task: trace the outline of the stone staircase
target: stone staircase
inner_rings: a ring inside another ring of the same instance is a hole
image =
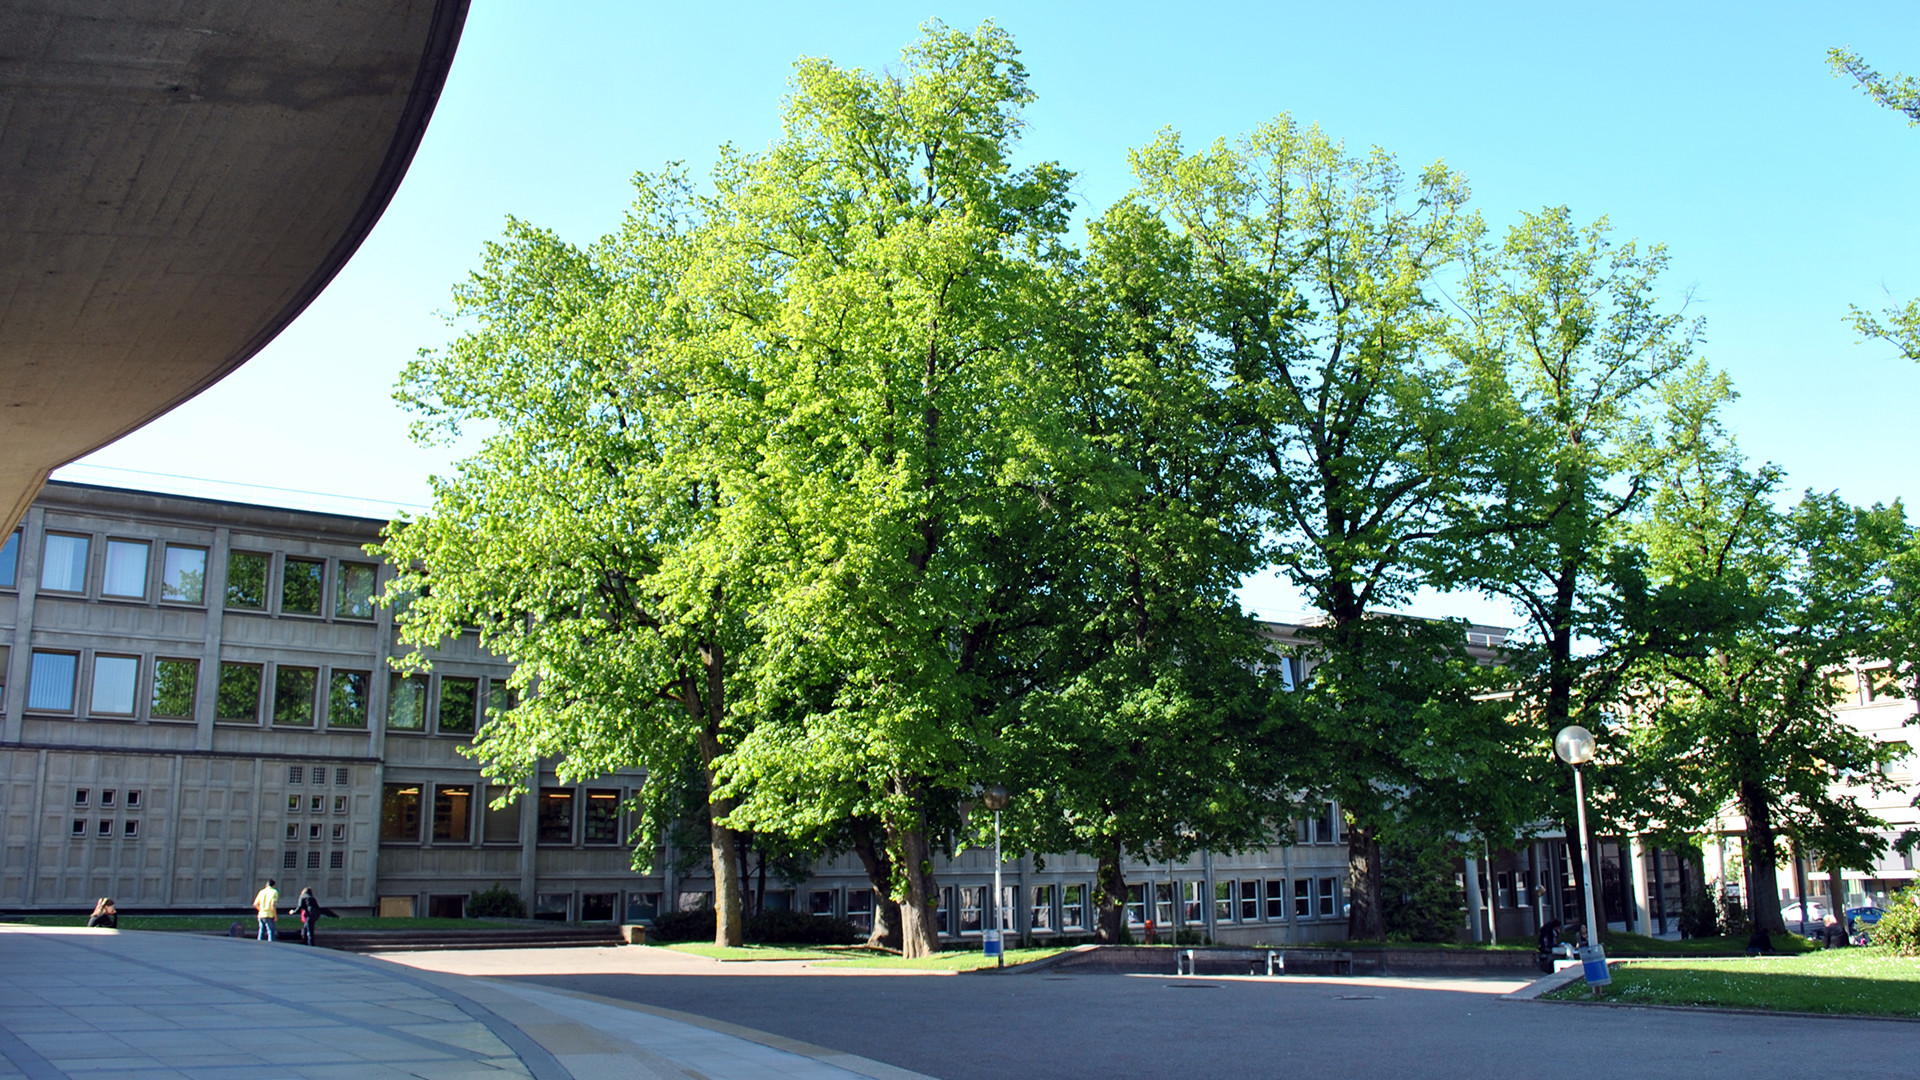
[[[324,948],[364,953],[397,950],[454,950],[615,946],[625,944],[619,927],[611,924],[586,925],[553,924],[549,927],[459,930],[352,930],[328,931],[323,922],[318,935],[318,944]],[[297,933],[280,939],[298,941]]]

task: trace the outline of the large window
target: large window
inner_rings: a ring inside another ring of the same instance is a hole
[[[1284,879],[1271,879],[1266,882],[1266,918],[1271,921],[1280,921],[1286,919],[1285,897],[1286,891]]]
[[[505,681],[501,679],[490,680],[486,700],[486,713],[480,720],[483,724],[506,713],[514,707],[513,694]]]
[[[97,655],[94,660],[89,710],[93,714],[132,715],[134,710],[140,662],[137,657]]]
[[[105,569],[102,590],[103,596],[144,599],[146,595],[147,574],[150,555],[150,545],[146,542],[111,539],[106,544]]]
[[[341,562],[337,569],[336,592],[334,613],[337,618],[371,619],[374,613],[373,597],[376,578],[376,567],[372,565],[346,562]]]
[[[1312,886],[1313,882],[1311,878],[1295,879],[1294,886],[1294,907],[1295,917],[1301,919],[1312,918]]]
[[[285,666],[276,667],[272,720],[275,725],[313,727],[318,679],[318,670],[314,668]]]
[[[386,726],[389,730],[408,731],[424,731],[425,717],[426,680],[422,676],[391,674]]]
[[[1062,931],[1076,931],[1086,929],[1088,925],[1086,918],[1086,886],[1079,884],[1067,884],[1062,887],[1061,926]]]
[[[1126,923],[1132,926],[1143,926],[1147,917],[1145,903],[1145,885],[1138,883],[1127,885],[1127,899],[1124,907]]]
[[[960,933],[980,933],[984,925],[983,909],[989,889],[985,887],[963,886],[959,888]]]
[[[0,588],[17,588],[17,567],[21,533],[17,530],[7,536],[4,542],[0,542]]]
[[[330,676],[327,715],[327,723],[330,728],[363,729],[367,726],[369,711],[368,697],[370,672],[334,670]]]
[[[1260,882],[1256,880],[1243,880],[1241,884],[1240,915],[1242,921],[1257,921],[1260,916]]]
[[[422,785],[416,784],[385,784],[383,790],[381,828],[381,841],[386,842],[418,843],[420,839]]]
[[[204,548],[167,545],[164,550],[164,559],[161,600],[194,604],[204,603],[207,554]]]
[[[435,788],[432,834],[434,842],[468,843],[471,838],[471,819],[470,812],[473,790],[468,786],[450,786],[442,785]]]
[[[1234,901],[1236,889],[1236,882],[1229,880],[1216,880],[1214,888],[1214,917],[1217,922],[1226,921],[1234,921],[1236,912]]]
[[[588,844],[608,845],[620,843],[619,826],[620,795],[618,791],[608,790],[587,790],[584,814],[584,841]]]
[[[253,723],[258,722],[262,676],[262,666],[257,664],[222,662],[220,669],[216,700],[216,718],[220,720]]]
[[[169,719],[193,719],[198,669],[197,660],[160,659],[156,661],[152,696],[150,704],[150,717]]]
[[[539,795],[538,812],[538,842],[543,844],[570,845],[573,841],[573,791],[563,788],[542,788]]]
[[[323,560],[288,557],[283,562],[280,609],[282,613],[317,615],[321,613],[325,564]]]
[[[73,712],[78,657],[70,653],[34,651],[31,656],[31,664],[27,708],[31,710]]]
[[[483,818],[483,841],[489,844],[511,844],[518,845],[521,841],[521,799],[515,796],[499,808],[489,805],[485,808]],[[498,792],[489,788],[490,797],[497,796]]]
[[[870,889],[849,889],[847,893],[847,903],[846,918],[857,929],[864,931],[871,931],[874,911],[874,892]]]
[[[262,610],[266,605],[268,571],[270,558],[267,554],[235,551],[229,555],[227,580],[225,594],[225,607]]]
[[[476,679],[453,678],[443,677],[440,681],[440,693],[436,720],[438,732],[449,734],[471,734],[475,727],[475,718],[478,701],[478,683]]]
[[[1029,931],[1050,931],[1054,929],[1053,920],[1053,903],[1054,885],[1047,884],[1032,886],[1028,926]]]
[[[48,534],[45,538],[39,587],[44,591],[79,593],[85,591],[90,541],[88,537],[62,534]]]
[[[1337,879],[1329,877],[1319,879],[1319,908],[1318,913],[1321,918],[1330,918],[1337,915],[1336,905]]]

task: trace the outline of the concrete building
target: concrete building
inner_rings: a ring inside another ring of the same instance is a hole
[[[391,614],[372,602],[392,573],[363,550],[384,524],[378,520],[56,482],[47,486],[0,552],[0,910],[78,910],[109,894],[125,909],[238,911],[269,875],[288,890],[309,886],[332,908],[395,915],[461,915],[470,895],[498,882],[522,896],[538,918],[630,922],[707,902],[708,875],[677,875],[665,850],[646,874],[632,871],[624,804],[642,779],[637,773],[566,785],[547,772],[516,802],[498,811],[475,762],[461,754],[504,691],[508,667],[464,637],[431,653],[432,673],[408,677],[389,669],[396,646]],[[1291,943],[1344,937],[1347,849],[1336,806],[1296,826],[1295,844],[1237,856],[1202,854],[1181,864],[1127,865],[1130,923],[1198,931],[1226,943]],[[1095,862],[1077,855],[1014,859],[1003,870],[1012,929],[1037,936],[1090,933]],[[762,903],[867,922],[874,907],[871,888],[855,856],[822,862],[801,885],[770,884]],[[939,866],[945,932],[961,940],[981,931],[992,881],[991,853],[972,849]],[[1477,627],[1476,649],[1497,648],[1498,630]],[[1292,628],[1275,624],[1270,633],[1284,646]]]

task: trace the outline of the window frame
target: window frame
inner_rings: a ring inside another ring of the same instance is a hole
[[[380,844],[420,845],[423,823],[422,802],[425,783],[417,782],[387,782],[382,785],[382,798],[380,814]],[[409,794],[412,809],[411,836],[406,836],[406,798]]]
[[[114,719],[132,719],[137,716],[141,698],[142,680],[142,656],[109,652],[96,652],[92,654],[87,689],[87,715],[106,717]],[[100,708],[98,700],[100,689],[100,668],[102,661],[131,662],[133,675],[129,693],[128,708],[124,711]]]
[[[274,667],[269,723],[269,727],[302,730],[315,730],[318,725],[316,702],[320,680],[320,668],[316,666],[276,663]],[[305,721],[283,721],[280,716],[283,705],[282,680],[290,673],[305,673],[312,678],[305,695]]]
[[[27,698],[24,711],[34,713],[49,713],[69,716],[76,715],[80,697],[80,664],[81,652],[77,650],[48,649],[32,648],[29,657]],[[35,704],[36,691],[40,688],[40,669],[39,662],[42,657],[53,658],[64,658],[71,666],[66,682],[65,707]]]
[[[23,529],[17,527],[4,540],[0,540],[0,590],[17,590],[19,586],[18,570],[20,549],[23,543]]]
[[[374,600],[378,593],[379,564],[342,559],[336,562],[334,573],[334,587],[332,594],[334,618],[362,622],[372,622],[377,616],[378,608]],[[354,571],[365,570],[370,576],[366,602],[367,613],[363,615],[347,610],[347,586],[350,569]]]
[[[157,656],[153,660],[153,669],[146,697],[148,719],[169,722],[190,722],[194,720],[197,709],[199,659]],[[158,696],[162,688],[161,665],[185,665],[188,671],[187,706],[185,713],[160,712]]]
[[[221,598],[222,610],[230,610],[267,613],[273,595],[273,568],[274,558],[273,553],[242,549],[233,549],[228,552],[228,565]],[[259,588],[260,592],[259,604],[235,603],[234,596],[236,576],[234,572],[236,560],[257,559],[261,561]]]
[[[579,816],[575,799],[575,788],[560,786],[543,786],[538,789],[536,805],[536,845],[543,847],[572,847],[577,845],[579,833],[578,820]],[[564,841],[558,838],[557,829],[550,830],[548,809],[550,805],[566,805],[566,837]]]
[[[429,839],[434,845],[470,846],[475,823],[474,798],[477,793],[477,785],[470,783],[434,784],[432,817],[429,829]],[[442,835],[442,798],[447,799],[448,827],[446,834]],[[463,835],[456,835],[451,823],[457,818],[464,820]],[[454,814],[455,799],[464,799],[464,807]]]
[[[104,600],[141,603],[147,602],[152,590],[154,544],[151,540],[120,537],[108,535],[103,545],[103,559],[100,598]],[[114,550],[116,546],[141,548],[143,552],[139,562],[140,578],[140,590],[136,592],[113,592],[109,590],[114,569]]]
[[[261,663],[224,659],[219,662],[220,666],[216,682],[215,719],[217,723],[261,725],[263,710],[262,701],[266,688],[265,665]],[[222,691],[226,684],[229,669],[251,669],[254,674],[254,701],[251,717],[222,716],[224,703]]]
[[[427,735],[429,678],[413,673],[390,672],[388,696],[383,724],[386,732],[410,735]],[[418,692],[406,695],[417,702],[416,723],[411,726],[397,726],[394,722],[397,707],[402,698],[400,691],[404,688]]]
[[[471,737],[477,730],[479,712],[482,700],[480,678],[476,676],[452,676],[442,675],[437,680],[436,692],[433,697],[432,720],[432,733],[463,737]],[[466,711],[466,727],[447,728],[444,723],[447,705],[447,687],[449,683],[470,688],[470,695]]]
[[[205,607],[207,599],[207,569],[210,563],[211,550],[203,545],[176,543],[162,541],[160,580],[158,595],[158,603],[188,607]],[[201,560],[199,598],[190,600],[169,596],[169,579],[173,564],[171,557],[175,551],[199,553]]]
[[[327,598],[327,557],[283,553],[279,560],[278,588],[274,592],[274,610],[278,615],[290,617],[320,619],[325,617]],[[313,609],[288,608],[288,591],[292,568],[295,564],[318,567],[318,575],[314,583]]]
[[[92,534],[47,530],[42,537],[42,556],[39,568],[39,579],[38,592],[62,596],[85,596],[91,576]],[[47,585],[47,576],[51,563],[47,556],[49,546],[55,539],[79,541],[83,546],[83,553],[80,561],[78,589],[59,588]]]

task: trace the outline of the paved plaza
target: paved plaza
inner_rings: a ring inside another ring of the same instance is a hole
[[[1149,1076],[1473,1078],[1521,1073],[1606,1078],[1734,1076],[1882,1080],[1913,1075],[1920,1053],[1920,1024],[1564,1005],[1506,999],[1514,981],[1434,978],[1174,978],[1164,976],[912,973],[786,962],[725,963],[663,949],[619,948],[413,952],[374,958],[201,935],[0,927],[0,1076],[47,1080],[465,1080],[469,1078],[797,1080],[986,1080],[1027,1075],[1063,1080]]]

